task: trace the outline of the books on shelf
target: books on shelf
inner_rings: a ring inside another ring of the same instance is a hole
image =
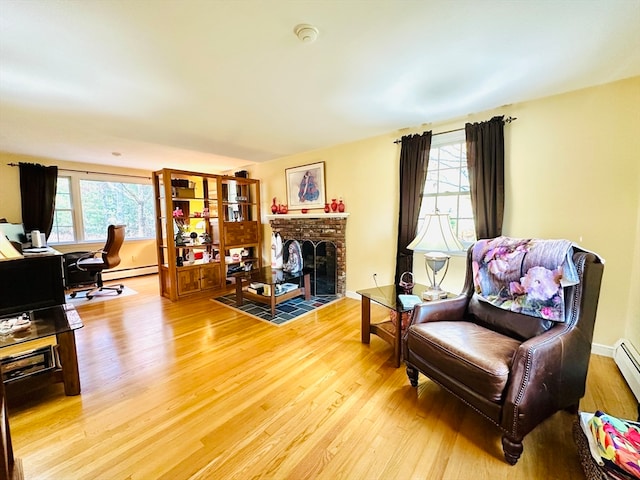
[[[297,289],[300,288],[299,285],[292,283],[287,283],[271,285],[269,284],[264,284],[257,282],[252,282],[246,287],[246,291],[257,295],[270,296],[271,294],[271,289],[274,289],[275,296],[279,296]]]
[[[264,293],[266,289],[264,284],[260,282],[250,282],[248,286],[244,289],[247,291],[254,294],[259,295],[263,295],[266,293]]]
[[[299,286],[295,284],[291,283],[284,283],[282,284],[277,284],[275,287],[275,294],[276,296],[284,294],[297,289],[299,288]]]

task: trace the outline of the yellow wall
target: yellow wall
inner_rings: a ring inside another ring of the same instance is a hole
[[[150,177],[150,172],[132,169],[126,169],[101,165],[86,164],[25,156],[0,152],[0,218],[5,218],[12,223],[22,223],[19,175],[19,168],[6,165],[10,163],[16,164],[20,162],[37,163],[44,165],[56,165],[60,168],[96,172],[143,176]],[[150,240],[126,240],[120,250],[121,264],[113,271],[157,265],[157,256],[154,238]],[[87,243],[63,245],[54,247],[62,253],[77,251],[94,251],[102,248],[104,243],[87,242]],[[77,175],[84,175],[78,173],[62,172]]]
[[[636,245],[635,254],[630,255],[631,269],[632,272],[628,287],[629,293],[629,305],[626,317],[628,319],[626,328],[625,337],[631,339],[638,351],[640,351],[640,297],[639,293],[640,279],[640,196],[639,194],[637,200],[635,242]],[[640,168],[638,168],[636,183],[636,192],[640,191]]]
[[[628,80],[522,104],[515,114],[522,119],[512,127],[512,145],[508,176],[511,186],[508,194],[510,199],[506,227],[507,233],[523,236],[530,235],[567,238],[599,253],[606,260],[595,335],[596,342],[611,345],[620,337],[634,333],[629,328],[639,322],[638,293],[640,289],[636,264],[640,254],[640,239],[637,226],[639,214],[640,175],[640,77]],[[637,329],[633,342],[640,345]]]
[[[398,212],[396,197],[398,189],[397,174],[397,147],[393,142],[394,134],[333,147],[319,151],[285,158],[252,167],[252,177],[261,179],[262,215],[270,214],[271,198],[277,197],[277,203],[286,203],[285,168],[325,161],[326,194],[329,201],[333,198],[342,198],[350,215],[347,221],[346,235],[347,239],[347,289],[352,291],[373,285],[372,274],[377,273],[380,285],[393,281],[394,253],[389,251],[389,245],[395,245],[397,230],[391,219],[397,218]],[[271,232],[267,220],[263,219],[264,229],[263,238],[270,239]],[[265,262],[270,262],[270,250],[265,250]]]
[[[636,265],[640,263],[640,163],[637,156],[640,151],[640,76],[631,79],[480,113],[445,123],[418,126],[414,128],[316,151],[286,157],[251,167],[251,176],[262,180],[263,215],[268,213],[272,197],[285,204],[284,168],[325,161],[327,198],[342,196],[350,214],[347,223],[347,289],[349,293],[374,286],[372,274],[377,272],[378,284],[393,282],[397,228],[398,167],[399,147],[392,141],[403,135],[431,129],[434,133],[463,127],[464,123],[487,120],[496,115],[515,116],[517,121],[505,127],[506,173],[506,207],[503,234],[518,237],[566,238],[600,254],[606,261],[594,341],[611,347],[619,337],[628,336],[640,347],[639,310],[640,274]],[[455,257],[443,286],[449,290],[460,291],[463,280],[463,258]],[[418,258],[413,269],[419,282],[426,283],[426,276],[422,259]],[[265,219],[265,239],[272,234]]]

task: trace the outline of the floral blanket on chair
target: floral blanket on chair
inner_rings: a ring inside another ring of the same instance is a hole
[[[563,287],[578,284],[579,278],[572,259],[573,247],[572,242],[563,240],[517,239],[506,237],[498,237],[490,240],[480,240],[475,244],[472,254],[472,263],[475,291],[483,299],[500,308],[532,316],[560,322],[564,321],[564,302]]]

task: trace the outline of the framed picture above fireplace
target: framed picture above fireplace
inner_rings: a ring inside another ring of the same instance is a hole
[[[325,175],[324,162],[317,163],[285,169],[288,209],[304,209],[323,208],[326,202],[325,187]]]

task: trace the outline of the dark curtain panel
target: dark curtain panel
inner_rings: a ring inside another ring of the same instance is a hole
[[[502,234],[502,228],[504,208],[504,121],[502,115],[485,122],[465,125],[468,169],[469,174],[471,199],[475,222],[476,235],[478,239],[498,237]]]
[[[396,286],[403,272],[412,271],[413,257],[413,252],[405,247],[415,238],[421,203],[421,196],[424,188],[431,144],[432,132],[428,131],[420,135],[403,136],[401,140],[400,167],[400,177],[399,216],[395,282]]]
[[[37,164],[31,164],[19,162],[20,176],[20,183],[22,207],[22,221],[26,233],[34,230],[38,230],[46,235],[47,239],[51,232],[54,216],[55,200],[57,185],[58,166],[53,166],[47,167]]]

